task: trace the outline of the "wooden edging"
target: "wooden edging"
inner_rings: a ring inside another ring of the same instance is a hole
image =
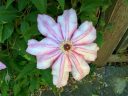
[[[98,52],[98,56],[96,61],[93,63],[95,64],[99,67],[103,66],[107,63],[108,59],[112,54],[114,50],[117,46],[119,42],[123,36],[126,31],[128,27],[128,5],[126,4],[125,4],[124,0],[117,0],[117,1],[112,12],[108,21],[109,24],[112,24],[112,28],[108,30],[109,29],[105,29],[104,36],[104,43],[103,45]]]

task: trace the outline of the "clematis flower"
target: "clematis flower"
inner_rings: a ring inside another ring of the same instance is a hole
[[[90,68],[87,62],[93,61],[96,59],[97,55],[98,47],[96,43],[93,43],[96,38],[96,30],[93,26],[91,22],[87,21],[83,22],[78,28],[77,17],[76,13],[74,9],[69,9],[71,10],[65,10],[63,14],[57,18],[57,22],[51,17],[47,15],[43,14],[39,14],[37,18],[38,26],[38,28],[41,34],[47,37],[40,41],[39,41],[32,39],[28,41],[28,47],[26,51],[31,54],[36,56],[37,60],[37,68],[40,69],[46,69],[50,67],[52,68],[53,82],[54,86],[55,84],[58,88],[66,85],[68,80],[69,74],[69,72],[71,72],[75,80],[80,80],[86,76],[88,73],[89,75]]]
[[[3,64],[0,60],[0,70],[5,69],[6,68],[5,64]]]

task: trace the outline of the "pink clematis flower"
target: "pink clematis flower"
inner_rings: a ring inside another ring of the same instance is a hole
[[[50,67],[52,68],[53,80],[53,84],[57,86],[58,88],[66,85],[68,80],[69,74],[69,72],[71,72],[75,80],[80,80],[88,74],[89,74],[90,68],[87,62],[93,61],[96,59],[97,55],[98,47],[96,43],[93,43],[96,38],[96,31],[91,22],[86,21],[81,24],[77,30],[77,17],[76,13],[74,9],[69,9],[71,10],[65,10],[63,14],[63,15],[57,17],[57,23],[55,22],[53,18],[47,15],[43,14],[39,14],[37,18],[38,26],[38,28],[41,34],[47,37],[40,41],[38,41],[33,39],[28,41],[28,47],[26,51],[31,54],[36,56],[37,58],[37,68],[40,69],[45,69]]]
[[[0,70],[5,69],[6,68],[5,64],[3,64],[0,60]]]

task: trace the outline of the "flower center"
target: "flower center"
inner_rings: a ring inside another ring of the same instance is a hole
[[[64,44],[63,47],[65,51],[69,51],[71,49],[71,45],[69,44]]]
[[[61,51],[65,53],[70,52],[72,48],[72,43],[69,41],[63,41],[60,46]]]

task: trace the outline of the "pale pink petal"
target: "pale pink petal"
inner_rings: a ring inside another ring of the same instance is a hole
[[[83,57],[75,53],[72,53],[70,56],[70,61],[72,65],[72,74],[75,80],[80,80],[85,77],[85,76],[89,74],[90,68],[86,61],[85,61]]]
[[[74,51],[79,54],[83,56],[84,57],[86,61],[95,61],[95,60],[97,56],[97,52],[99,49],[99,48],[96,43],[93,43],[84,45],[75,46]]]
[[[53,18],[47,15],[43,15],[45,14],[41,15],[38,15],[37,20],[38,24],[38,28],[41,33],[42,34],[46,36],[54,39],[59,41],[63,38],[62,37],[61,33],[60,30],[61,32],[60,25],[55,22]]]
[[[33,39],[28,41],[28,48],[26,49],[26,53],[27,52],[33,55],[41,55],[52,52],[58,49],[58,44],[53,40],[49,38],[47,38],[43,39],[43,40],[39,42]]]
[[[38,43],[38,41],[34,39],[30,39],[29,41],[28,39],[28,46],[33,44]]]
[[[55,61],[61,53],[60,51],[56,51],[52,52],[48,54],[41,55],[37,56],[37,68],[40,69],[46,69],[50,67]]]
[[[77,26],[77,17],[76,13],[74,9],[69,9],[71,10],[65,10],[63,14],[64,15],[58,16],[57,22],[58,20],[58,22],[61,26],[63,37],[65,40],[70,39],[75,30],[76,30]]]
[[[7,66],[0,61],[0,70],[7,68],[5,67]]]
[[[71,64],[70,64],[68,56],[65,54],[61,54],[57,60],[55,62],[52,67],[53,80],[53,84],[57,86],[56,87],[60,88],[61,87],[65,86],[67,83],[69,75],[69,73],[71,70]]]
[[[86,21],[85,23],[84,21],[83,25],[82,23],[76,32],[75,31],[72,37],[72,41],[75,45],[86,44],[92,43],[96,38],[96,31],[91,22]]]

